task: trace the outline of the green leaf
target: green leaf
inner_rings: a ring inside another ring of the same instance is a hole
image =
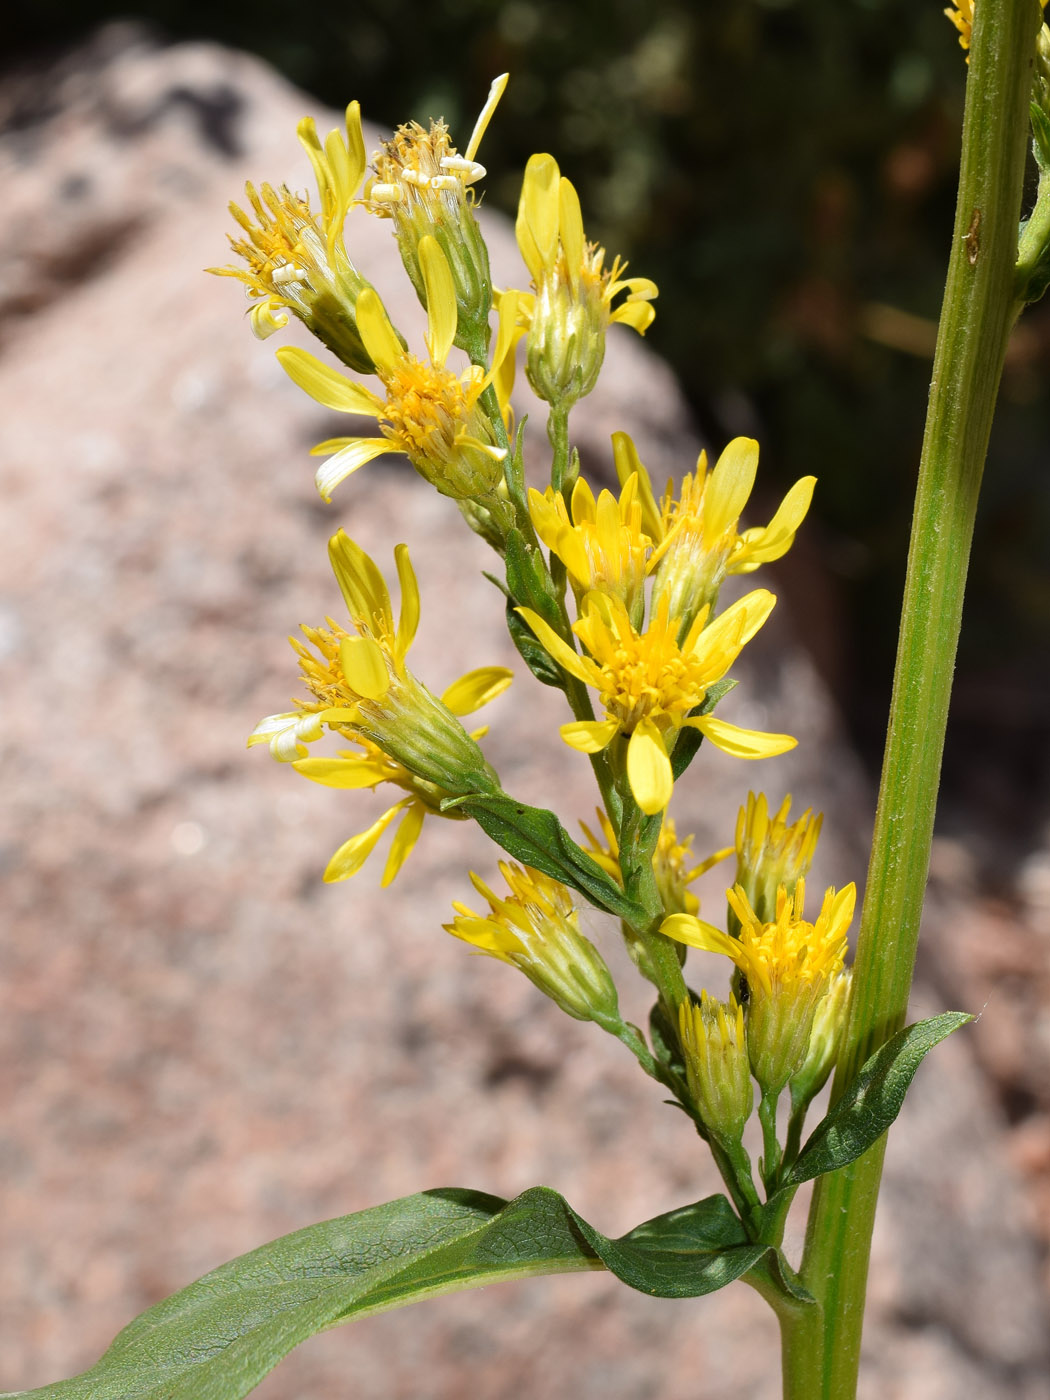
[[[19,1395],[24,1400],[242,1400],[295,1346],[323,1329],[440,1294],[535,1275],[607,1268],[628,1286],[652,1296],[683,1298],[705,1295],[739,1278],[757,1263],[770,1247],[750,1241],[725,1196],[714,1196],[646,1222],[617,1240],[608,1238],[580,1218],[556,1191],[535,1187],[509,1202],[486,1194],[458,1189],[432,1190],[298,1231],[222,1266],[141,1315],[123,1330],[95,1367],[77,1377]]]
[[[507,626],[516,647],[531,671],[544,684],[564,688],[565,680],[563,672],[515,610],[516,606],[525,606],[536,612],[561,635],[564,627],[564,620],[555,587],[541,552],[529,546],[521,530],[513,529],[507,533],[505,561],[506,568]]]
[[[23,1394],[23,1400],[241,1400],[301,1341],[328,1327],[435,1295],[538,1274],[602,1268],[601,1262],[579,1231],[577,1218],[557,1193],[538,1187],[508,1203],[496,1197],[459,1189],[427,1192],[301,1230],[228,1263],[141,1315],[121,1332],[97,1365],[78,1377]]]
[[[671,1298],[690,1298],[713,1292],[740,1277],[756,1264],[770,1246],[751,1241],[725,1195],[716,1195],[650,1220],[616,1240],[609,1240],[576,1216],[581,1233],[609,1269],[628,1286],[650,1295]]]
[[[597,907],[634,924],[644,921],[644,912],[594,860],[574,842],[553,812],[521,803],[504,794],[478,794],[443,802],[442,811],[455,807],[473,817],[491,838],[512,856],[575,889]]]
[[[789,1189],[806,1181],[836,1170],[859,1157],[888,1129],[899,1113],[907,1090],[922,1060],[927,1053],[956,1029],[973,1018],[967,1013],[947,1012],[902,1029],[868,1059],[853,1082],[811,1134],[785,1180],[784,1187]]]

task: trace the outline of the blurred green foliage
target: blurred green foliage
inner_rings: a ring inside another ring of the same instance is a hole
[[[966,64],[939,0],[436,0],[361,0],[343,5],[234,0],[217,7],[194,0],[147,0],[133,12],[175,37],[205,36],[257,52],[299,84],[336,106],[358,96],[367,117],[384,124],[441,114],[464,141],[493,75],[509,69],[513,80],[482,147],[489,199],[512,213],[527,155],[550,149],[580,190],[589,231],[663,289],[649,341],[673,363],[704,432],[714,444],[739,431],[760,436],[769,498],[805,471],[819,475],[816,521],[786,583],[819,659],[868,751],[877,758],[890,674],[911,500],[951,223]],[[955,773],[968,779],[974,746],[1008,742],[1017,728],[1045,754],[1050,693],[1050,507],[1046,485],[1050,320],[1038,310],[1028,316],[1011,355],[980,524],[954,729]],[[8,23],[9,55],[61,36],[67,42],[123,9],[91,0],[37,0]],[[985,717],[1005,696],[1009,713],[997,742]],[[1018,776],[1033,782],[1033,748],[1018,741]]]

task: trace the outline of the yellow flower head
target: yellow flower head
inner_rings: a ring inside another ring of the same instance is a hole
[[[783,887],[789,895],[793,894],[797,881],[809,871],[824,818],[808,809],[793,823],[787,822],[792,804],[788,794],[775,814],[770,817],[766,795],[749,793],[745,805],[740,809],[736,830],[737,882],[758,918],[764,921],[774,919],[777,905],[778,890]]]
[[[688,914],[675,914],[664,920],[660,931],[680,943],[729,956],[746,979],[748,1043],[753,1073],[766,1093],[778,1093],[800,1066],[807,1052],[817,1006],[835,976],[841,971],[847,946],[847,934],[855,906],[856,889],[852,883],[839,892],[829,888],[815,923],[804,920],[805,881],[800,878],[791,897],[783,889],[778,893],[775,919],[760,922],[739,886],[726,895],[740,923],[740,938],[735,938]]]
[[[376,418],[381,436],[331,438],[313,449],[314,455],[332,454],[316,474],[317,488],[327,502],[338,483],[382,453],[403,453],[422,476],[442,493],[475,510],[500,541],[512,518],[501,465],[507,450],[496,443],[496,428],[478,401],[514,344],[513,306],[502,317],[490,373],[470,364],[460,373],[446,365],[456,331],[457,309],[449,264],[434,238],[428,236],[420,242],[420,262],[426,283],[428,361],[423,361],[406,350],[375,291],[369,288],[358,298],[357,315],[361,335],[384,391],[382,395],[335,372],[309,353],[296,347],[281,348],[277,356],[288,375],[318,402],[337,411]]]
[[[604,358],[606,330],[611,321],[625,323],[643,335],[656,315],[651,304],[659,292],[651,279],[622,276],[628,266],[617,257],[606,270],[604,249],[585,240],[579,197],[570,181],[561,176],[556,160],[548,154],[536,154],[527,162],[516,224],[518,246],[530,274],[534,294],[521,297],[520,310],[528,330],[527,373],[534,390],[545,401],[567,408],[593,389]],[[628,293],[625,301],[615,304],[620,292]]]
[[[652,542],[642,529],[642,512],[637,491],[637,476],[632,476],[624,484],[618,503],[612,492],[602,489],[596,501],[592,490],[582,476],[576,480],[568,507],[562,493],[550,488],[543,494],[530,487],[528,498],[530,514],[539,538],[565,565],[578,600],[593,589],[620,599],[633,619],[640,622],[644,604],[643,591],[647,558]]]
[[[298,129],[299,139],[310,158],[318,182],[320,212],[312,212],[308,198],[281,187],[245,185],[251,214],[232,203],[229,210],[244,232],[245,238],[230,237],[231,248],[246,266],[209,269],[218,275],[231,276],[243,282],[254,303],[249,314],[253,331],[262,340],[286,324],[291,311],[346,364],[359,372],[370,372],[373,367],[357,329],[355,308],[359,296],[369,285],[349,260],[343,240],[344,221],[364,174],[365,160],[359,108],[356,101],[347,108],[345,141],[340,132],[332,131],[322,146],[312,118],[304,118]]]
[[[706,453],[700,453],[695,474],[688,474],[683,480],[677,500],[670,482],[661,503],[657,506],[649,477],[628,434],[620,432],[613,434],[614,459],[621,484],[636,475],[644,525],[656,545],[647,566],[654,575],[654,600],[667,596],[670,613],[688,629],[701,607],[714,605],[726,574],[753,573],[761,564],[781,558],[792,545],[797,530],[808,511],[816,478],[804,476],[790,489],[768,526],[739,530],[739,518],[752,492],[760,450],[756,440],[740,437],[730,442],[709,474]]]
[[[577,913],[567,888],[537,870],[501,861],[499,867],[510,891],[509,897],[499,898],[474,872],[470,877],[475,889],[488,901],[490,913],[480,916],[461,903],[453,903],[457,917],[444,928],[482,953],[518,967],[541,990],[576,1020],[593,1020],[611,1031],[620,1026],[616,988],[606,965],[592,943],[580,932]]]
[[[303,680],[314,699],[296,702],[295,711],[268,717],[257,726],[248,744],[268,742],[275,757],[285,762],[305,757],[307,745],[320,737],[325,726],[358,741],[363,737],[420,780],[450,797],[498,789],[498,778],[457,718],[491,699],[509,684],[511,674],[501,668],[482,668],[460,679],[438,700],[411,673],[404,662],[419,621],[419,592],[406,545],[394,549],[401,588],[401,609],[396,623],[386,584],[371,558],[341,531],[330,540],[330,558],[348,610],[353,633],[333,622],[326,628],[302,627],[309,646],[293,639]],[[417,798],[426,787],[412,790]]]
[[[682,726],[695,727],[716,746],[737,757],[756,758],[780,754],[795,746],[794,738],[741,729],[709,715],[695,716],[690,712],[703,703],[709,688],[724,675],[743,647],[761,627],[776,601],[772,593],[757,589],[735,603],[705,628],[706,610],[701,613],[679,645],[679,620],[669,615],[665,598],[644,632],[636,631],[624,605],[616,598],[592,592],[584,598],[581,617],[572,628],[584,643],[586,654],[576,653],[535,611],[518,609],[549,654],[571,675],[597,690],[606,715],[603,721],[574,721],[560,728],[563,741],[582,752],[593,753],[603,750],[619,735],[627,736],[626,772],[633,795],[643,811],[652,815],[666,808],[672,794],[673,778],[669,756]]]
[[[474,159],[482,138],[507,83],[507,73],[495,79],[463,155],[458,154],[443,121],[431,121],[429,131],[414,121],[401,126],[373,157],[375,176],[366,187],[367,207],[378,216],[392,219],[403,262],[420,298],[425,299],[426,279],[417,254],[422,237],[435,236],[450,265],[466,345],[468,338],[482,333],[487,343],[487,320],[493,301],[487,249],[475,218],[475,186],[487,171]]]
[[[683,1002],[679,1008],[679,1033],[690,1097],[706,1129],[720,1143],[729,1146],[739,1142],[753,1107],[753,1093],[743,1010],[732,995],[727,1004],[718,1001],[702,990],[699,1002]]]
[[[655,879],[665,913],[685,912],[696,915],[700,907],[698,898],[687,887],[732,852],[733,847],[726,847],[696,864],[692,848],[694,837],[690,834],[680,840],[673,819],[665,814],[652,860]],[[580,822],[586,841],[584,849],[613,878],[622,883],[618,841],[612,824],[603,809],[596,809],[597,833],[584,823]]]

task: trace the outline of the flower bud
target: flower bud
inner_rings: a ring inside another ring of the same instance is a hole
[[[817,1006],[805,1059],[789,1083],[793,1111],[806,1107],[825,1084],[837,1060],[848,1013],[852,976],[852,969],[843,969],[832,977],[827,990]]]
[[[787,824],[792,800],[789,794],[774,815],[770,817],[766,795],[749,793],[746,803],[740,810],[736,828],[737,882],[756,917],[763,922],[772,921],[776,916],[778,890],[783,887],[789,895],[793,894],[797,882],[807,874],[815,851],[823,820],[822,813],[815,816],[809,808],[793,823]]]
[[[550,154],[536,154],[527,162],[516,225],[518,246],[531,275],[534,294],[521,297],[521,310],[528,329],[526,366],[529,382],[541,398],[564,412],[594,388],[604,358],[606,329],[612,321],[622,321],[643,334],[656,315],[650,303],[657,295],[656,285],[647,278],[622,278],[627,265],[616,258],[608,270],[604,269],[605,249],[585,241],[579,197]],[[614,308],[613,301],[620,291],[628,291],[627,299]]]
[[[478,915],[459,902],[453,904],[457,916],[445,930],[473,946],[478,953],[497,958],[521,969],[534,985],[576,1020],[590,1020],[615,1033],[620,1026],[617,992],[607,966],[592,943],[579,931],[578,914],[566,887],[537,870],[502,861],[499,868],[511,892],[508,898],[499,898],[473,871],[470,878],[476,890],[489,902],[490,914]]]
[[[706,1129],[717,1141],[728,1146],[740,1142],[744,1127],[753,1109],[753,1094],[743,1011],[733,996],[727,1004],[716,1000],[702,990],[699,1003],[683,1002],[679,1008],[679,1031],[690,1096]]]

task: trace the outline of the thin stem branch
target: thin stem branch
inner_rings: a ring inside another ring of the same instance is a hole
[[[983,0],[976,8],[964,123],[958,205],[922,452],[888,733],[858,948],[850,1019],[832,1095],[839,1096],[867,1057],[902,1025],[906,1013],[927,872],[948,707],[976,505],[1009,331],[1017,311],[1014,274],[1028,119],[1028,104],[1039,7],[1033,0]],[[849,1400],[855,1393],[870,1243],[885,1144],[883,1138],[861,1160],[819,1181],[811,1208],[802,1279],[824,1311],[820,1337],[809,1319],[784,1343],[802,1379],[790,1394],[812,1400]]]

